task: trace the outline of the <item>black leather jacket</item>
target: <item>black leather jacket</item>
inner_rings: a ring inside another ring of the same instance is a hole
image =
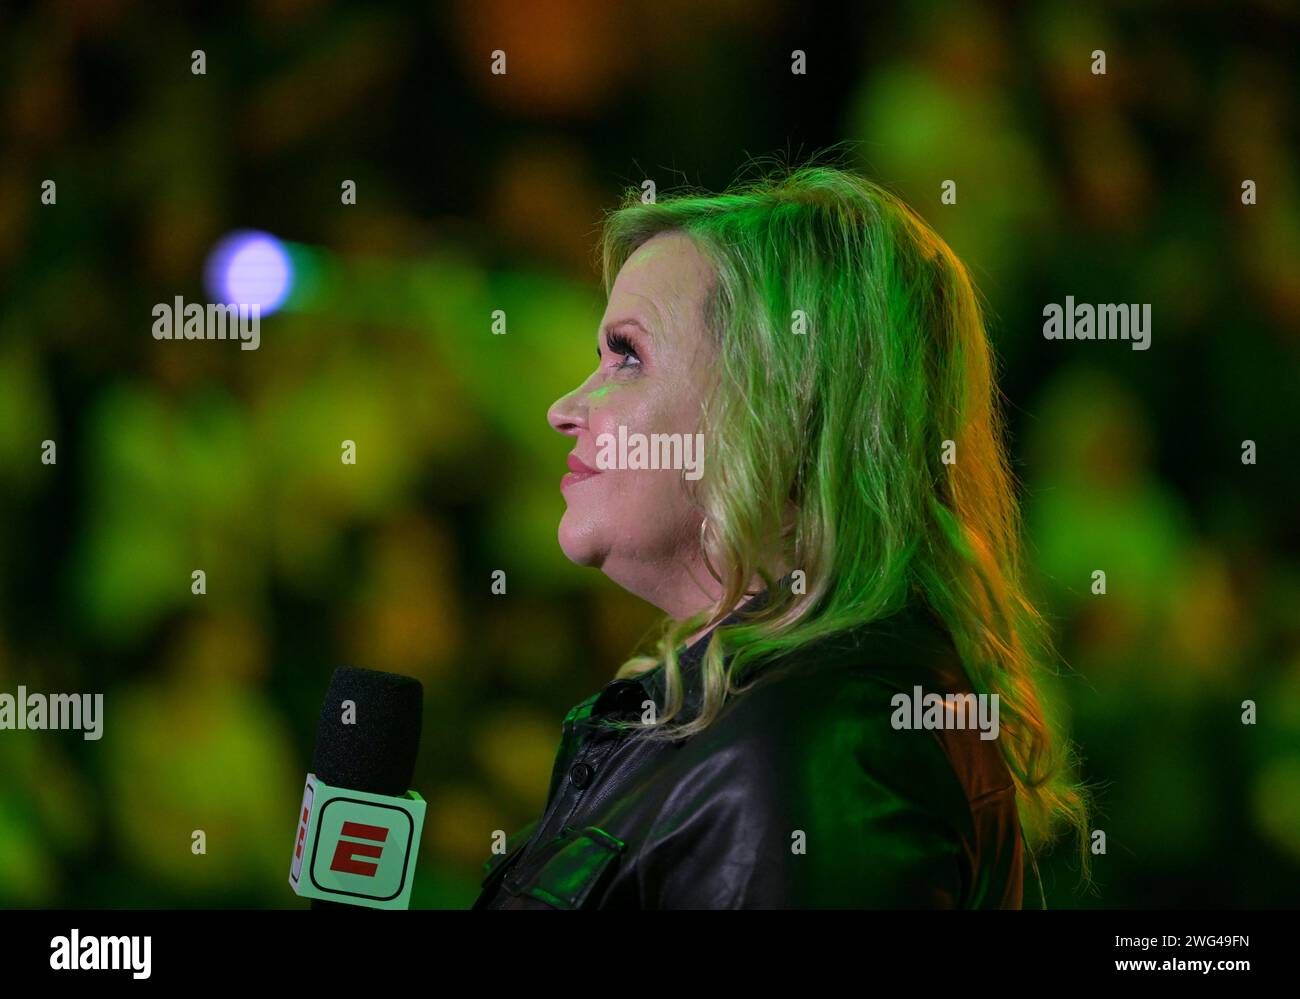
[[[692,739],[650,744],[637,734],[593,728],[598,719],[636,719],[647,697],[663,708],[662,665],[634,679],[615,680],[571,710],[565,719],[544,815],[508,838],[504,852],[488,859],[476,909],[540,908],[544,909],[1020,907],[1022,892],[1022,843],[1012,782],[995,740],[983,740],[976,729],[900,730],[891,725],[896,692],[957,693],[971,689],[945,631],[927,611],[916,608],[761,667],[764,680],[728,701],[712,726]],[[681,653],[688,718],[699,709],[698,667],[707,635]]]

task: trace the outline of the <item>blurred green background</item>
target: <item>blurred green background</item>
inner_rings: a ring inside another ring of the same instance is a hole
[[[1296,435],[1300,376],[1300,189],[1297,185],[1295,6],[1287,3],[1098,5],[929,3],[834,14],[765,2],[340,4],[312,0],[216,5],[61,1],[0,17],[0,690],[103,692],[104,739],[68,732],[0,732],[0,906],[300,906],[285,882],[298,805],[327,677],[342,663],[412,674],[427,690],[418,788],[430,803],[413,905],[464,908],[474,899],[493,829],[512,831],[541,812],[563,712],[606,682],[655,616],[597,573],[570,566],[555,543],[566,441],[546,426],[545,407],[587,375],[602,304],[593,251],[599,217],[631,185],[724,187],[752,155],[791,160],[841,142],[853,164],[906,197],[967,260],[988,302],[1026,513],[1035,583],[1070,668],[1053,686],[1100,794],[1109,852],[1096,860],[1097,892],[1081,893],[1064,850],[1044,865],[1049,906],[1292,906],[1300,896],[1300,585]],[[292,242],[305,268],[289,308],[263,320],[260,349],[153,340],[154,303],[204,300],[203,261],[222,235],[249,226]],[[1153,304],[1153,346],[1043,340],[1042,307],[1065,299]],[[1108,595],[1090,593],[1092,570],[1107,571]],[[40,204],[42,180],[57,181],[57,205]],[[807,52],[807,75],[791,75],[791,50]],[[1240,724],[1246,698],[1259,703],[1259,724]],[[957,180],[958,204],[939,204],[945,179]],[[357,465],[340,463],[342,440],[357,441]],[[1241,204],[1242,180],[1257,182],[1258,205]],[[193,829],[206,830],[207,855],[190,854]],[[344,179],[357,182],[357,205],[339,203]],[[57,441],[57,465],[40,463],[43,440]],[[490,593],[494,569],[507,571],[507,595]],[[1107,75],[1090,73],[1093,49],[1106,51]],[[189,590],[195,568],[207,572],[206,596]],[[507,75],[489,72],[495,49],[507,53]],[[191,74],[192,50],[205,50],[206,75]],[[1258,464],[1240,462],[1245,439],[1257,442]],[[498,308],[509,333],[491,335]]]

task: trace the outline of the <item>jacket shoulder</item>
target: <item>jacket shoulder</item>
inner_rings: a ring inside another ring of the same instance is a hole
[[[979,732],[896,728],[896,694],[912,692],[916,685],[937,693],[970,691],[954,651],[933,629],[891,627],[837,638],[760,667],[752,683],[730,699],[712,725],[683,747],[679,783],[665,806],[661,834],[680,859],[694,828],[700,857],[707,856],[711,838],[731,874],[720,883],[688,862],[677,883],[680,888],[696,878],[685,899],[715,890],[706,905],[949,907],[988,903],[975,895],[998,888],[977,884],[990,824],[976,813],[996,803],[1002,811],[993,824],[1003,836],[1018,835],[1012,783],[994,741],[979,740]]]
[[[951,790],[957,786],[963,806],[1014,786],[996,738],[999,728],[988,724],[996,718],[996,701],[984,700],[984,715],[979,714],[973,689],[952,643],[938,624],[913,613],[875,627],[867,627],[808,647],[758,669],[751,683],[719,715],[719,733],[746,741],[758,758],[771,753],[794,759],[835,750],[842,765],[869,766],[884,773],[930,766],[949,777],[933,804],[957,804]],[[946,704],[956,699],[971,710],[956,717],[945,709],[941,726],[913,726],[918,712],[911,708],[918,696],[934,695]]]

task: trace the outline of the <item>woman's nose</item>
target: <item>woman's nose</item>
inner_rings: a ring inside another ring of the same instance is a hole
[[[546,416],[551,427],[562,434],[575,435],[586,425],[586,414],[585,397],[580,387],[563,396],[551,405]]]

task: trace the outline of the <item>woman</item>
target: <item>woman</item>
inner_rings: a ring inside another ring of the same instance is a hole
[[[1086,832],[1084,791],[1068,781],[1069,755],[1041,708],[1034,674],[1045,644],[1017,576],[1017,510],[1000,434],[988,343],[968,273],[940,238],[897,198],[851,172],[805,166],[716,196],[681,196],[645,205],[634,195],[604,223],[603,254],[608,304],[597,338],[597,370],[550,409],[549,423],[573,440],[558,539],[568,559],[595,568],[666,613],[658,655],[629,660],[607,686],[567,715],[544,813],[489,862],[477,908],[898,907],[1020,907],[1023,843],[1042,844],[1061,824]]]

